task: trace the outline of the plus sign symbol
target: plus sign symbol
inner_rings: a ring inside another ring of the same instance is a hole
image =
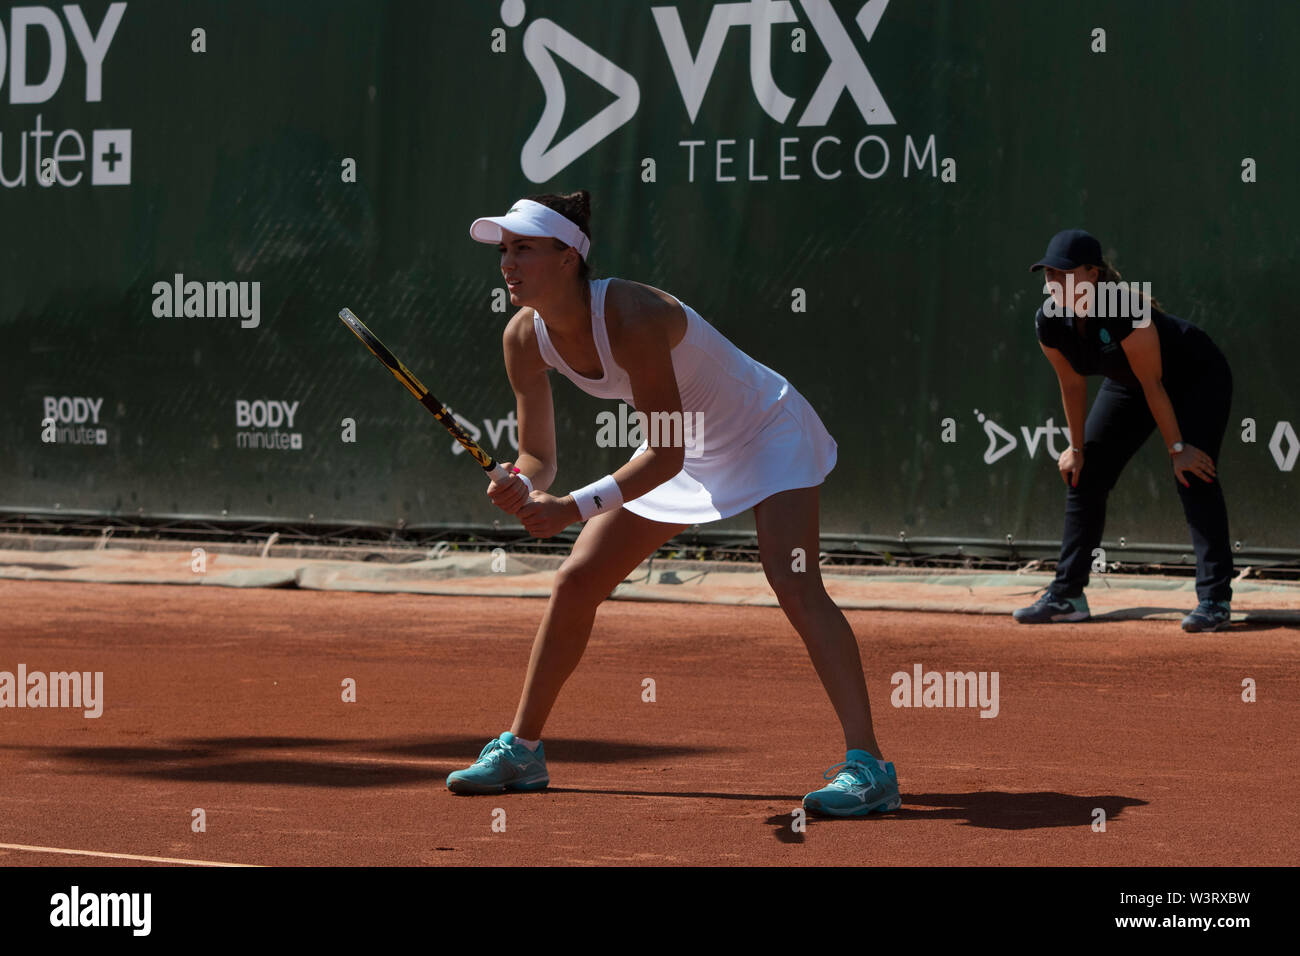
[[[131,183],[131,153],[132,131],[128,129],[93,130],[91,160],[91,185],[124,185]]]

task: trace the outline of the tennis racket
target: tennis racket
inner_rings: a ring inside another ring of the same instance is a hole
[[[472,439],[455,420],[449,409],[425,387],[361,321],[350,309],[344,308],[339,313],[339,317],[357,337],[406,388],[448,431],[495,482],[503,482],[511,475]]]

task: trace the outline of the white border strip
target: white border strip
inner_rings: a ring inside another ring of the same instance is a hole
[[[12,850],[30,852],[117,859],[162,863],[218,867],[257,867],[259,865],[148,856],[106,852],[0,843],[0,850]]]

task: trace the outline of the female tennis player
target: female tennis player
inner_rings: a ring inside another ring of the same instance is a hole
[[[1203,330],[1163,311],[1153,298],[1147,316],[1132,316],[1136,309],[1125,308],[1122,315],[1105,315],[1099,305],[1113,299],[1100,293],[1100,283],[1119,283],[1120,275],[1103,255],[1099,241],[1082,230],[1065,230],[1051,238],[1046,254],[1030,271],[1043,269],[1057,307],[1049,317],[1040,306],[1035,318],[1040,347],[1057,373],[1071,438],[1057,465],[1067,485],[1065,525],[1056,577],[1036,604],[1013,612],[1021,623],[1086,620],[1090,616],[1083,590],[1088,583],[1093,552],[1101,543],[1108,495],[1124,466],[1157,427],[1165,441],[1196,555],[1198,605],[1181,623],[1188,632],[1216,631],[1229,626],[1233,567],[1226,506],[1216,467],[1231,405],[1232,377],[1227,360]],[[1086,375],[1105,376],[1085,423]]]
[[[634,281],[589,278],[589,193],[565,195],[545,194],[518,201],[504,216],[476,219],[469,232],[477,241],[497,244],[512,303],[519,307],[503,336],[506,369],[517,399],[519,453],[511,479],[487,487],[489,498],[539,539],[551,537],[576,521],[586,522],[561,569],[534,643],[525,682],[511,730],[486,744],[474,765],[448,776],[447,787],[458,794],[541,789],[550,783],[541,738],[543,727],[564,683],[582,658],[598,606],[641,562],[685,528],[753,509],[764,572],[790,622],[800,634],[844,730],[846,758],[822,776],[833,782],[803,798],[809,813],[854,817],[901,806],[895,767],[880,759],[857,642],[847,620],[825,591],[819,571],[819,486],[837,461],[837,446],[810,405],[785,378],[741,352],[700,315],[671,295]],[[640,413],[695,426],[666,436],[651,424],[645,441],[617,471],[558,497],[547,493],[555,477],[557,456],[548,368],[554,368],[590,395],[627,402]]]

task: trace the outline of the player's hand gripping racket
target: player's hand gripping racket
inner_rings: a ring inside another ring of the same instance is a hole
[[[359,319],[349,308],[343,308],[339,314],[340,318],[362,342],[389,370],[434,416],[482,467],[492,479],[504,483],[511,474],[471,439],[455,420],[452,414],[382,343]]]

